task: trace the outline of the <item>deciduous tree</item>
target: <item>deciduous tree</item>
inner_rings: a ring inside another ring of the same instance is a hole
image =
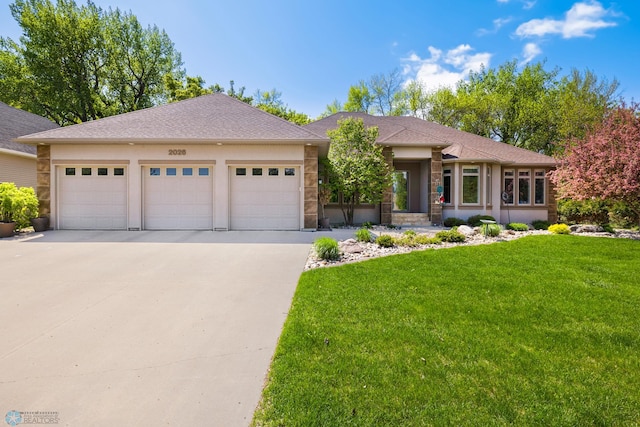
[[[382,199],[383,193],[392,183],[392,168],[388,165],[382,152],[383,148],[375,142],[378,136],[378,127],[365,127],[362,120],[349,117],[338,121],[338,128],[326,132],[331,141],[328,157],[329,180],[328,184],[333,191],[341,195],[339,203],[346,224],[353,225],[354,213],[355,206],[359,203],[379,203]]]
[[[635,212],[636,216],[640,218],[640,109],[637,103],[629,107],[622,105],[610,111],[603,122],[587,133],[583,141],[574,139],[567,143],[564,154],[557,169],[551,173],[551,180],[557,186],[558,196],[583,200],[594,198],[622,202]]]

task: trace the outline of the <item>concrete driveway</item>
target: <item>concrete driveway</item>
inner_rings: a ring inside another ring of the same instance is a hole
[[[0,240],[0,418],[13,410],[22,411],[25,425],[29,417],[44,417],[68,426],[161,425],[188,426],[248,426],[261,393],[266,373],[312,242],[322,233],[276,232],[107,232],[51,231],[19,238]],[[336,232],[323,233],[341,239]]]

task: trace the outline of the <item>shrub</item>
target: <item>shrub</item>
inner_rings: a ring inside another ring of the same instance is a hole
[[[482,224],[481,220],[485,220],[496,221],[495,218],[489,215],[475,215],[468,218],[467,223],[469,226],[474,227],[481,226]]]
[[[401,227],[397,225],[391,224],[389,224],[385,227],[388,229],[394,230],[396,229],[400,229]]]
[[[453,227],[461,225],[466,225],[465,221],[459,218],[454,217],[450,217],[445,219],[443,223],[445,227]]]
[[[405,236],[410,237],[414,237],[418,234],[413,230],[407,230],[402,234]]]
[[[375,243],[382,247],[393,247],[395,243],[394,239],[392,236],[388,235],[381,235],[376,239]]]
[[[361,228],[356,231],[355,236],[356,236],[356,240],[360,242],[364,242],[368,243],[371,242],[372,238],[370,231],[366,228]]]
[[[464,234],[461,233],[454,229],[450,230],[444,230],[437,233],[436,236],[438,238],[443,242],[455,243],[458,242],[464,242],[466,238]]]
[[[486,236],[492,237],[496,237],[499,236],[502,230],[499,224],[483,224],[482,227],[482,233]]]
[[[398,246],[414,247],[419,245],[416,241],[414,237],[412,236],[403,235],[403,236],[394,239],[394,244]]]
[[[423,234],[419,235],[418,235],[414,238],[414,242],[419,245],[423,245],[438,244],[442,243],[441,239],[437,237],[431,237],[427,235]]]
[[[622,202],[613,202],[609,208],[609,218],[610,222],[614,227],[619,228],[624,228],[626,229],[636,227],[640,221],[640,219],[636,213],[626,204]]]
[[[362,224],[362,228],[369,229],[373,228],[373,223],[369,221],[367,221]]]
[[[523,223],[510,223],[505,227],[509,230],[520,231],[528,231],[529,229],[528,225]]]
[[[17,231],[30,225],[30,219],[34,218],[38,216],[38,207],[39,203],[34,190],[32,187],[22,187],[18,188],[14,183],[0,183],[0,221],[11,222],[15,222]]]
[[[554,234],[570,234],[570,229],[568,225],[566,224],[561,223],[559,224],[554,224],[550,226],[549,225],[548,231],[549,231]]]
[[[548,221],[544,220],[535,220],[533,221],[532,222],[532,227],[536,230],[547,230],[550,225],[551,225]]]
[[[558,214],[561,221],[571,224],[584,223],[602,225],[609,222],[609,209],[608,202],[604,200],[592,199],[581,201],[569,199],[563,199],[558,201]]]
[[[314,247],[315,251],[319,258],[326,260],[337,260],[340,256],[339,248],[338,243],[335,239],[328,237],[321,237],[314,242]]]

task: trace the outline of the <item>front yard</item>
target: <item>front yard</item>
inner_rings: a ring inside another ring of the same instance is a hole
[[[546,235],[490,245],[423,251],[330,268],[307,271],[302,276],[273,361],[270,375],[253,423],[260,426],[314,426],[508,425],[637,425],[640,421],[640,242],[635,240]]]

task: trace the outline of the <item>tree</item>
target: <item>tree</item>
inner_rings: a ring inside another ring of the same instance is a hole
[[[551,173],[551,180],[557,187],[558,195],[562,198],[573,198],[578,200],[597,199],[622,202],[640,218],[640,109],[638,104],[634,104],[629,107],[623,104],[607,113],[604,121],[587,134],[584,140],[573,139],[566,144],[565,152],[556,170]]]
[[[400,93],[402,85],[402,79],[400,71],[397,68],[387,74],[377,74],[371,77],[369,83],[369,90],[372,95],[372,101],[375,112],[381,115],[402,115],[404,112],[400,104],[401,97]]]
[[[358,85],[354,85],[349,88],[347,101],[344,105],[344,111],[353,112],[359,112],[370,113],[373,100],[373,98],[367,85],[362,79]]]
[[[186,76],[185,82],[182,81],[169,74],[165,76],[165,86],[168,91],[168,102],[174,102],[212,93],[214,92],[213,87],[206,88],[204,87],[205,81],[201,76]]]
[[[381,203],[383,192],[392,185],[392,169],[388,164],[382,152],[383,148],[375,142],[378,136],[378,127],[365,127],[362,119],[346,118],[338,121],[338,128],[328,131],[327,134],[331,141],[328,157],[328,184],[333,191],[341,195],[339,202],[346,225],[353,225],[355,205],[362,202],[369,203]]]
[[[327,105],[324,112],[320,115],[320,118],[328,117],[329,116],[337,113],[343,111],[343,105],[336,99],[334,99],[331,104]]]
[[[16,0],[10,7],[11,12],[23,31],[19,43],[9,39],[0,39],[0,95],[3,101],[49,118],[59,124],[64,125],[87,121],[155,105],[168,100],[168,91],[165,86],[165,76],[169,74],[178,79],[182,79],[181,58],[166,33],[155,27],[143,28],[134,15],[116,10],[105,11],[90,2],[80,7],[72,0],[57,0],[56,5],[50,0]]]

